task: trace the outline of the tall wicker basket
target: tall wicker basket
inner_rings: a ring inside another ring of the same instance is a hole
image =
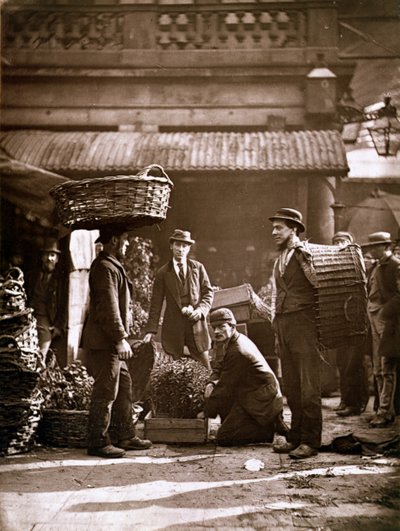
[[[317,326],[321,345],[328,349],[336,348],[345,344],[356,343],[364,338],[367,328],[367,315],[366,306],[367,302],[365,269],[361,251],[358,245],[352,244],[342,248],[328,245],[306,244],[312,255],[312,259],[317,279]]]
[[[136,175],[126,176],[113,176],[75,181],[68,181],[50,190],[50,195],[54,198],[59,219],[64,226],[73,229],[95,229],[107,224],[120,224],[132,228],[159,223],[166,218],[171,190],[174,185],[161,166],[154,164],[145,168]]]

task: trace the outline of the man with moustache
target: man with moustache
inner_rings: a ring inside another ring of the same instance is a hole
[[[217,349],[222,355],[218,356],[218,366],[213,366],[214,370],[205,391],[205,401],[204,416],[214,418],[219,414],[222,422],[217,434],[217,443],[222,446],[227,446],[268,442],[272,442],[275,432],[286,436],[287,428],[282,419],[283,402],[278,380],[262,354],[250,339],[236,330],[236,320],[231,310],[227,308],[221,308],[210,313],[210,324],[213,330]]]
[[[368,241],[361,246],[365,251],[370,253],[375,262],[368,279],[368,297],[367,310],[371,328],[373,371],[379,397],[379,406],[376,414],[369,424],[371,428],[383,428],[393,423],[396,415],[394,400],[396,389],[396,379],[397,365],[400,354],[400,260],[394,256],[391,250],[392,242],[390,233],[383,231],[368,234]]]
[[[30,305],[34,311],[34,315],[37,321],[37,325],[39,348],[44,363],[51,344],[61,337],[65,330],[67,318],[67,278],[62,278],[62,273],[59,264],[61,253],[59,248],[57,239],[49,237],[45,239],[44,244],[40,251],[40,267],[27,275],[28,300]]]
[[[166,353],[177,359],[183,357],[184,345],[188,348],[191,357],[204,365],[207,369],[211,370],[208,352],[211,345],[206,319],[213,301],[213,291],[204,265],[187,257],[194,242],[189,231],[179,229],[175,229],[169,239],[172,259],[159,269],[156,275],[153,290],[148,322],[146,328],[145,342],[150,342],[157,332],[161,311],[165,299],[166,305],[161,334],[162,346]]]
[[[277,336],[283,376],[283,391],[286,396],[291,413],[291,425],[286,444],[274,446],[274,451],[278,453],[288,453],[292,459],[304,459],[317,455],[321,443],[322,421],[320,373],[320,355],[317,346],[316,307],[316,278],[311,256],[304,242],[300,241],[299,234],[305,231],[301,212],[291,208],[280,208],[270,219],[273,227],[272,235],[280,254],[274,265],[274,326]]]
[[[122,457],[126,450],[141,450],[151,447],[151,441],[141,439],[135,435],[135,429],[132,418],[132,382],[126,362],[133,354],[128,340],[132,323],[131,301],[132,285],[121,262],[126,254],[129,244],[128,235],[125,229],[118,226],[107,226],[100,229],[100,235],[97,241],[103,244],[103,249],[92,263],[89,276],[90,296],[89,314],[83,330],[82,345],[88,352],[88,368],[95,380],[92,393],[88,425],[88,454],[106,458],[115,458]]]

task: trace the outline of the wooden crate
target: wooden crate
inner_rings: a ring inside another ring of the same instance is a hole
[[[208,423],[207,419],[190,419],[174,418],[152,417],[150,412],[146,417],[144,423],[144,437],[151,440],[154,443],[203,443],[207,441],[208,427]]]
[[[251,316],[250,296],[247,284],[234,287],[220,290],[214,292],[214,298],[212,306],[212,310],[224,307],[229,308],[233,313],[238,323],[241,322],[246,322],[250,320]]]

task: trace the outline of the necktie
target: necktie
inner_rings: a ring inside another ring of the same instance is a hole
[[[182,284],[186,283],[185,282],[185,275],[183,265],[182,263],[178,263],[179,271],[179,278]]]

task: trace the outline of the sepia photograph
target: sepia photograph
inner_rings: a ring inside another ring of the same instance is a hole
[[[0,531],[249,531],[256,530],[399,531],[400,415],[400,3],[396,0],[0,0],[0,50]]]

